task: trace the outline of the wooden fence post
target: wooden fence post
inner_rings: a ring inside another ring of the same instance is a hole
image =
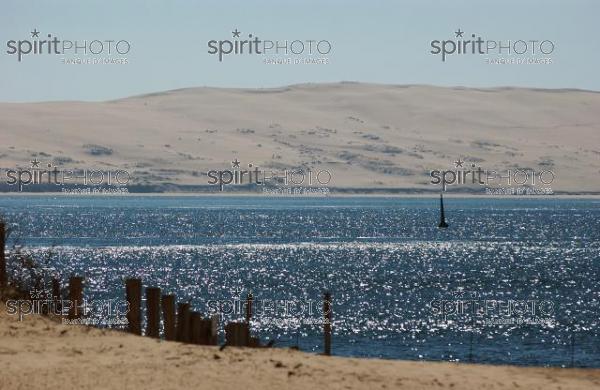
[[[212,337],[212,320],[210,319],[202,319],[201,324],[201,329],[200,331],[201,335],[200,344],[205,345],[211,345]]]
[[[230,322],[225,325],[225,331],[226,345],[231,346],[236,346],[237,338],[236,340],[235,327],[235,323],[231,322]]]
[[[6,226],[4,221],[0,221],[0,287],[3,287],[7,285],[6,261],[5,252]]]
[[[253,295],[250,291],[247,296],[246,305],[246,321],[249,325],[250,324],[252,317],[252,311]]]
[[[160,338],[160,303],[161,289],[156,287],[146,287],[146,307],[147,311],[146,336],[156,338]]]
[[[178,303],[177,322],[177,329],[176,340],[180,342],[189,342],[189,335],[190,313],[190,303]]]
[[[250,291],[247,295],[246,306],[246,316],[247,330],[247,334],[246,339],[248,340],[248,344],[246,345],[250,346],[251,342],[250,327],[252,316],[252,312],[253,296],[251,292]]]
[[[324,295],[323,307],[324,317],[325,322],[324,323],[324,355],[331,355],[331,322],[332,318],[331,307],[331,295],[328,291]]]
[[[201,313],[197,312],[190,312],[189,342],[193,344],[200,344],[202,339],[201,332],[201,325],[202,317]]]
[[[219,321],[220,315],[216,314],[211,317],[211,333],[209,341],[210,346],[211,345],[218,345],[218,339]]]
[[[80,306],[83,300],[83,277],[72,276],[69,280],[69,300],[71,305],[69,312],[68,319],[78,319],[82,317],[82,314],[80,310]]]
[[[128,325],[128,331],[134,334],[141,335],[141,302],[142,286],[141,279],[133,278],[126,279],[126,297],[129,307],[127,315]]]
[[[62,297],[60,285],[60,280],[56,278],[52,278],[52,294],[53,310],[53,314],[57,315],[61,315],[62,309]]]
[[[241,346],[245,346],[246,347],[250,345],[250,341],[249,337],[250,333],[249,328],[249,324],[243,323],[239,323],[237,332],[238,334],[238,339],[240,339],[239,345]]]
[[[226,325],[225,329],[226,333],[226,344],[229,346],[242,346],[246,347],[249,346],[249,340],[248,338],[249,332],[247,323],[237,322],[231,322]]]
[[[163,323],[164,325],[164,334],[165,340],[170,341],[174,341],[176,338],[176,324],[175,301],[175,295],[163,295],[162,298]]]

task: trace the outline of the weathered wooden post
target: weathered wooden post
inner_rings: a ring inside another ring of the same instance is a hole
[[[202,331],[201,327],[202,317],[201,313],[192,311],[190,313],[189,342],[193,344],[201,344],[201,338],[202,340],[201,331]]]
[[[249,325],[246,323],[239,323],[237,326],[237,332],[236,330],[238,341],[239,339],[238,345],[246,347],[250,345],[249,334],[250,336]]]
[[[178,303],[177,323],[177,327],[176,340],[180,342],[189,342],[189,335],[190,313],[190,303]]]
[[[225,333],[226,345],[231,346],[236,346],[237,338],[236,340],[235,327],[235,323],[231,322],[230,322],[225,325]]]
[[[195,344],[204,345],[211,345],[213,338],[213,320],[203,318],[201,314],[196,312],[191,312],[191,343]]]
[[[324,321],[325,319],[324,326],[324,355],[331,355],[331,322],[332,318],[331,307],[331,295],[329,292],[325,292],[324,297],[323,305]]]
[[[53,310],[53,314],[58,315],[63,314],[61,313],[62,309],[62,297],[60,285],[60,280],[56,278],[52,278],[52,294]]]
[[[156,287],[146,287],[146,303],[147,315],[146,332],[146,336],[156,338],[160,338],[160,303],[161,289]]]
[[[252,311],[253,297],[252,292],[247,293],[246,308],[246,315],[247,331],[248,333],[246,337],[248,341],[248,345],[249,347],[251,342],[250,327],[251,327]]]
[[[83,277],[72,276],[69,280],[69,291],[70,311],[69,309],[68,319],[72,320],[81,318],[83,313],[81,313],[80,306],[83,300]]]
[[[226,325],[225,329],[226,335],[226,344],[229,346],[249,346],[249,342],[248,335],[249,335],[248,324],[244,322],[231,322]]]
[[[142,286],[141,279],[133,278],[126,279],[126,297],[129,307],[127,315],[128,325],[128,331],[134,334],[141,335],[141,302]]]
[[[211,345],[218,345],[218,339],[219,321],[220,315],[216,314],[211,317],[210,322],[211,320],[211,333],[209,341],[210,346]]]
[[[246,305],[246,321],[249,325],[250,324],[252,317],[252,310],[253,296],[252,292],[249,292],[247,296]]]
[[[175,295],[163,295],[162,298],[163,323],[164,327],[164,334],[165,340],[170,341],[174,341],[176,338],[176,324],[175,301]]]
[[[7,285],[6,263],[5,250],[6,230],[6,226],[5,222],[0,220],[0,287],[3,287]]]
[[[570,343],[571,341],[571,351],[570,349],[571,357],[571,368],[574,368],[575,366],[574,358],[575,342],[575,337],[572,333]]]

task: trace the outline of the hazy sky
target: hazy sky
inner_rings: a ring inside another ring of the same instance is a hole
[[[576,88],[600,90],[598,66],[600,58],[600,0],[485,1],[480,0],[398,1],[263,1],[109,1],[43,1],[3,0],[0,16],[0,101],[87,100],[101,100],[192,86],[245,87],[267,87],[308,82],[356,81],[381,83],[480,86],[524,86],[548,88]],[[266,65],[256,56],[230,56],[220,63],[217,57],[208,54],[207,41],[231,39],[234,29],[269,40],[328,40],[333,45],[328,64]],[[481,56],[451,57],[445,62],[430,53],[432,40],[453,39],[458,28],[468,37],[472,32],[487,40],[551,40],[555,45],[551,65],[520,64],[500,65],[486,64]],[[26,56],[20,63],[15,55],[7,55],[9,40],[30,40],[33,29],[39,31],[42,38],[49,33],[63,40],[126,40],[131,43],[131,51],[127,54],[128,64],[64,64],[57,55]]]

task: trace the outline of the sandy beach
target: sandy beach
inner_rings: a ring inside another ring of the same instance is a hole
[[[7,315],[3,302],[0,314],[0,364],[3,368],[0,378],[0,390],[63,388],[64,389],[180,389],[200,388],[221,389],[296,389],[319,388],[342,389],[542,389],[590,389],[600,387],[600,370],[479,365],[469,364],[358,359],[322,356],[286,349],[256,349],[227,347],[222,352],[218,348],[162,341],[130,335],[122,332],[70,325],[63,325],[46,317],[28,316],[22,321]]]

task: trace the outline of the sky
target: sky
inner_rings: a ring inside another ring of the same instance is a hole
[[[600,90],[598,66],[600,62],[600,0],[493,1],[473,0],[356,1],[352,0],[290,1],[199,1],[183,0],[75,1],[3,0],[0,18],[0,102],[71,100],[100,101],[153,92],[197,86],[259,88],[282,86],[291,84],[348,81],[390,84],[420,84],[475,87],[518,86],[544,88],[572,88]],[[506,41],[550,40],[554,46],[550,64],[488,64],[481,55],[450,56],[444,61],[432,52],[431,41],[457,39],[455,31],[464,31],[465,38],[475,34],[485,40]],[[248,34],[273,41],[326,40],[332,44],[325,64],[265,64],[262,56],[251,55],[225,56],[223,61],[208,53],[210,40],[233,40],[232,31],[238,30],[243,38]],[[125,40],[131,45],[126,64],[63,64],[64,55],[24,55],[22,61],[10,53],[9,41],[32,40],[32,31],[70,41]]]

